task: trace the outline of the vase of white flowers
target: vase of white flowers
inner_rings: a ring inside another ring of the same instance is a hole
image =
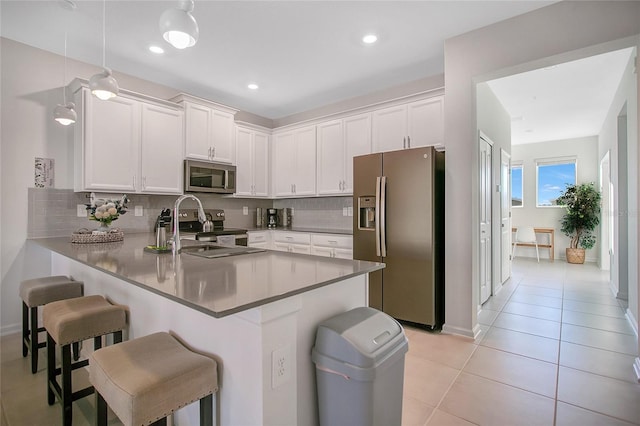
[[[88,219],[98,221],[100,224],[98,231],[109,232],[109,227],[113,221],[118,219],[120,215],[127,213],[127,203],[130,201],[124,193],[120,199],[113,200],[113,199],[96,198],[94,193],[91,193],[90,198],[90,202],[87,206],[87,208],[90,212]]]

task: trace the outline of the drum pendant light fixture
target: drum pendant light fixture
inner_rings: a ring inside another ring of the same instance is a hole
[[[163,38],[174,47],[178,49],[182,49],[196,45],[199,34],[199,30],[197,22],[191,13],[194,8],[194,0],[181,0],[179,8],[173,8],[165,10],[160,17],[159,25]]]
[[[106,32],[105,26],[106,6],[106,0],[103,0],[103,48],[102,65],[104,69],[103,71],[92,76],[89,81],[89,87],[93,95],[102,100],[107,100],[118,95],[119,89],[116,79],[112,75],[112,71],[105,66],[106,38],[105,34]]]
[[[54,109],[53,113],[55,121],[62,125],[67,126],[76,122],[77,118],[77,115],[74,109],[75,107],[74,103],[70,102],[66,103],[66,79],[67,57],[67,34],[65,30],[64,47],[64,73],[62,89],[63,91],[63,104],[58,104]]]

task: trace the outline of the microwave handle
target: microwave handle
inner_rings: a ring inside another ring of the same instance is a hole
[[[229,189],[229,170],[225,170],[224,188],[227,189]]]

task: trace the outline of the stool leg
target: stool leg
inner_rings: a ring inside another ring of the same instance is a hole
[[[27,305],[23,301],[22,306],[22,349],[23,357],[26,357],[28,354],[29,347],[27,343],[29,336],[29,331],[28,327],[29,319],[29,309]]]
[[[61,383],[62,390],[61,394],[63,413],[63,426],[72,426],[72,389],[71,376],[72,372],[71,363],[71,344],[61,346],[62,354],[62,364],[61,373],[62,385]]]
[[[47,334],[47,391],[48,405],[53,405],[55,402],[55,395],[52,388],[53,384],[56,380],[55,363],[55,342],[48,332]]]
[[[73,359],[74,361],[78,361],[80,357],[80,342],[75,342],[72,344],[73,354]]]
[[[32,356],[31,369],[33,375],[37,372],[38,360],[38,346],[39,348],[38,339],[38,320],[37,307],[31,307],[30,312],[31,317],[30,319],[31,325],[30,336],[31,358]]]
[[[200,407],[200,426],[213,426],[213,410],[212,406],[213,402],[213,394],[210,394],[200,399],[199,405]]]
[[[106,402],[100,393],[96,391],[96,426],[107,426],[108,414],[107,406]]]

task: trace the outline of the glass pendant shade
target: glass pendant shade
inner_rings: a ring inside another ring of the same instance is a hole
[[[67,126],[76,122],[77,118],[77,115],[74,109],[75,107],[74,103],[70,102],[64,105],[59,104],[55,107],[54,112],[54,120],[62,125]]]
[[[102,100],[107,100],[118,95],[119,89],[118,84],[111,71],[109,68],[104,68],[103,72],[93,75],[89,81],[89,87],[93,95]]]
[[[179,8],[173,8],[165,10],[161,16],[159,23],[160,29],[164,39],[173,46],[178,49],[183,49],[195,45],[198,39],[199,33],[198,25],[195,19],[191,13],[194,7],[193,0],[182,1]]]

